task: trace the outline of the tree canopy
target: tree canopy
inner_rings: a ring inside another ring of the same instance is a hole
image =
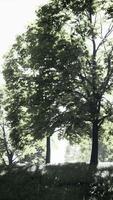
[[[53,0],[53,1],[45,5],[36,12],[37,17],[36,22],[29,26],[25,34],[16,38],[16,42],[6,57],[4,65],[4,75],[9,93],[9,119],[11,123],[13,138],[19,138],[24,133],[28,134],[28,131],[36,137],[41,138],[52,135],[56,131],[68,138],[77,138],[87,133],[92,139],[92,143],[91,164],[98,164],[98,141],[100,136],[103,131],[102,126],[106,120],[112,120],[113,107],[110,94],[112,93],[113,83],[113,56],[112,33],[113,29],[112,20],[112,1],[99,0],[86,1],[72,0],[68,1],[62,0]]]

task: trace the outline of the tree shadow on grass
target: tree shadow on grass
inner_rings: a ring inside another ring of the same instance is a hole
[[[104,167],[100,168],[93,168],[89,170],[89,180],[90,180],[87,185],[87,187],[85,193],[86,193],[85,196],[85,200],[112,200],[113,198],[113,167]]]
[[[89,170],[89,166],[84,163],[72,163],[74,164],[54,165],[46,165],[40,170],[37,168],[35,172],[31,172],[30,170],[26,169],[18,168],[20,169],[14,168],[11,170],[6,172],[4,175],[0,175],[0,200],[57,200],[113,200],[113,167],[102,168],[98,169],[99,168],[93,168]]]

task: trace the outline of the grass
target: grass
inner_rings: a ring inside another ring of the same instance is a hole
[[[113,167],[102,167],[94,171],[89,173],[88,169],[90,169],[88,165],[84,163],[75,163],[77,164],[54,165],[45,165],[42,169],[38,169],[34,172],[31,172],[25,169],[19,168],[14,168],[5,174],[0,176],[0,200],[95,200],[113,200]]]

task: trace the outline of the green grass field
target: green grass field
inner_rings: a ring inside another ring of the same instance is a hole
[[[113,167],[102,167],[98,169],[89,169],[88,165],[84,163],[74,163],[76,164],[53,165],[48,165],[43,167],[42,169],[38,169],[34,172],[29,171],[25,169],[19,168],[14,168],[8,172],[3,175],[1,172],[0,179],[0,200],[113,200]]]

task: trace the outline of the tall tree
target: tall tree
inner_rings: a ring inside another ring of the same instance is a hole
[[[113,28],[112,23],[112,2],[104,0],[99,1],[97,0],[75,1],[53,0],[52,2],[42,7],[37,13],[37,19],[35,23],[28,27],[23,44],[20,50],[14,48],[16,54],[13,54],[13,58],[18,55],[18,58],[16,64],[18,69],[22,72],[26,69],[30,70],[31,74],[27,80],[26,84],[29,91],[28,100],[26,104],[30,118],[29,122],[30,128],[34,134],[42,137],[47,136],[51,136],[56,130],[67,137],[71,138],[88,134],[92,139],[92,148],[90,164],[97,165],[98,163],[98,143],[99,137],[102,131],[101,127],[106,120],[111,120],[113,107],[112,106],[110,98],[108,96],[112,90],[113,82],[113,58],[112,35]],[[4,73],[7,85],[9,80],[7,75],[9,66],[11,66],[14,71],[14,64],[8,61],[7,62],[4,69]]]
[[[31,133],[28,129],[27,125],[26,125],[29,120],[29,116],[27,113],[26,101],[27,89],[27,84],[26,86],[27,78],[28,75],[25,69],[23,72],[20,67],[20,63],[22,63],[22,56],[18,58],[16,51],[21,51],[20,47],[22,43],[22,36],[17,38],[16,43],[12,48],[10,52],[6,57],[7,63],[6,61],[7,68],[4,73],[7,81],[6,87],[4,91],[6,97],[4,101],[4,108],[5,116],[4,121],[5,123],[1,122],[1,129],[2,135],[1,139],[4,141],[5,151],[6,153],[6,147],[8,146],[12,147],[9,150],[9,154],[7,150],[7,155],[12,155],[14,157],[14,161],[12,157],[12,162],[16,164],[17,163],[25,163],[29,164],[36,163],[40,163],[44,162],[44,146],[43,142],[36,140],[35,141],[30,133]],[[19,63],[18,61],[19,58]],[[8,61],[8,66],[7,64]]]
[[[16,38],[16,42],[15,43],[12,47],[10,51],[5,57],[5,67],[4,74],[6,82],[6,88],[7,98],[5,108],[7,112],[7,120],[10,124],[11,129],[9,130],[11,131],[10,135],[12,139],[13,143],[15,147],[20,149],[27,145],[26,142],[30,143],[33,145],[32,141],[30,142],[25,140],[26,136],[31,134],[31,137],[33,134],[33,130],[30,122],[31,122],[30,118],[32,114],[31,115],[31,110],[30,108],[30,112],[28,112],[28,108],[29,102],[31,103],[31,107],[35,99],[34,98],[30,101],[32,95],[34,97],[34,94],[36,87],[34,83],[34,70],[31,70],[29,66],[31,64],[27,58],[27,55],[29,59],[29,55],[27,53],[25,41],[25,35],[21,35]],[[37,142],[34,141],[34,147],[36,147],[36,142],[38,146],[37,151],[39,147],[39,155],[37,152],[37,156],[38,154],[41,158],[41,152],[43,152],[43,148],[41,147],[40,146],[41,141]],[[43,138],[43,136],[39,134],[35,137],[36,141]],[[47,149],[47,154],[45,159],[46,161],[50,160],[49,155],[49,149]],[[36,108],[32,111],[33,114],[35,114]],[[30,157],[30,152],[29,155]]]

